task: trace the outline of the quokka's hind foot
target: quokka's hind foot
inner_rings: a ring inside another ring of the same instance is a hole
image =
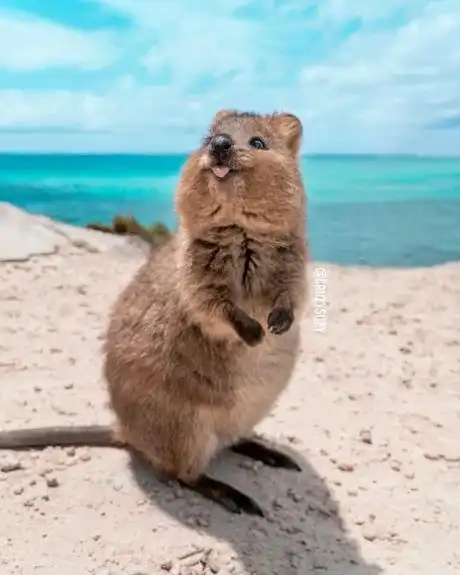
[[[262,509],[253,499],[229,485],[217,480],[211,478],[205,475],[201,475],[196,481],[186,481],[178,480],[179,484],[220,505],[228,511],[236,514],[240,514],[244,513],[257,516],[264,517],[265,515]]]
[[[303,469],[300,466],[292,457],[277,450],[264,445],[261,441],[254,439],[246,439],[234,444],[230,449],[234,452],[257,461],[259,461],[270,467],[277,468],[282,468],[292,470],[300,471]]]

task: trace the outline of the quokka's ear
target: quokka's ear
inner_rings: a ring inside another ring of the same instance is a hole
[[[295,155],[299,154],[303,132],[303,128],[301,120],[296,115],[289,113],[275,113],[272,117],[276,129],[285,142],[290,151]]]
[[[237,111],[233,109],[224,109],[217,111],[211,123],[214,126],[226,118],[237,114]]]

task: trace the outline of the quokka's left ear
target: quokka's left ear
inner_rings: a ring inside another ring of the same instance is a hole
[[[299,154],[303,132],[303,128],[301,120],[296,115],[289,113],[274,113],[272,119],[276,129],[285,142],[290,151],[295,155]]]

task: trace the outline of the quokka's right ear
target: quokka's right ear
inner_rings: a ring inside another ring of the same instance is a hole
[[[215,125],[217,124],[227,117],[228,117],[235,114],[236,112],[235,110],[231,109],[222,109],[217,112],[214,117],[211,124]]]

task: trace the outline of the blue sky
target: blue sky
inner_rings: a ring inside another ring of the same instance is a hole
[[[260,111],[287,110],[298,114],[305,124],[305,152],[409,152],[425,154],[460,154],[460,0],[177,0],[163,3],[158,0],[0,0],[0,150],[117,151],[189,151],[197,142],[216,109],[228,107]]]

